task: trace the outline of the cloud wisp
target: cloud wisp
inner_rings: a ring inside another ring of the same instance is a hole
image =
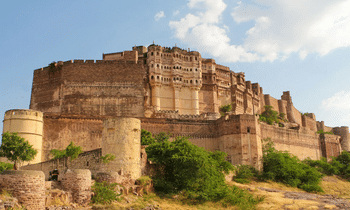
[[[164,11],[161,11],[157,13],[154,17],[156,21],[158,21],[162,18],[166,16],[165,15]]]
[[[321,108],[326,111],[330,113],[331,113],[331,120],[332,118],[334,122],[345,124],[350,124],[350,91],[341,91],[334,94],[334,95],[329,98],[323,100],[321,104]]]
[[[260,61],[273,61],[277,59],[282,60],[287,58],[293,53],[297,53],[302,60],[310,53],[316,53],[322,56],[327,54],[333,50],[338,48],[350,46],[350,4],[350,0],[340,0],[336,1],[320,0],[297,0],[293,1],[287,0],[253,0],[251,4],[239,2],[234,8],[230,8],[232,19],[226,20],[222,20],[223,12],[228,8],[223,0],[189,0],[188,8],[195,13],[189,13],[184,17],[177,21],[170,21],[169,25],[174,31],[175,37],[187,43],[201,51],[221,58],[227,62],[234,62],[241,61],[245,62]],[[238,30],[239,25],[253,22],[255,25],[245,32],[244,42],[240,45],[231,44],[230,34]]]

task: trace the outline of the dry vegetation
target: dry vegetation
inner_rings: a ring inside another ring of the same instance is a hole
[[[286,185],[270,181],[264,182],[253,181],[248,184],[240,184],[233,181],[228,183],[230,185],[235,185],[241,189],[245,189],[256,196],[265,196],[264,200],[256,206],[256,210],[281,210],[285,209],[292,210],[299,210],[338,209],[348,209],[346,206],[342,208],[338,205],[331,202],[338,200],[347,203],[350,198],[350,182],[341,179],[335,176],[327,176],[322,179],[321,185],[325,192],[323,193],[307,193],[300,189],[286,186]],[[101,206],[95,205],[93,209],[130,209],[131,207],[134,209],[141,209],[150,206],[158,207],[164,210],[198,210],[239,209],[236,207],[231,206],[226,208],[214,202],[207,202],[194,205],[186,204],[186,201],[177,196],[169,197],[160,197],[153,193],[139,197],[134,195],[122,196],[118,202],[114,202],[110,205]]]

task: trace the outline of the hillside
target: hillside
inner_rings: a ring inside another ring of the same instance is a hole
[[[240,188],[245,189],[256,196],[264,196],[266,199],[256,206],[256,210],[263,210],[267,209],[274,210],[316,210],[331,209],[335,210],[342,209],[350,209],[350,182],[341,179],[335,176],[327,176],[322,179],[321,185],[325,192],[317,194],[307,193],[297,188],[293,188],[276,182],[260,182],[254,181],[248,184],[240,184],[233,181],[227,183],[230,185],[235,185]],[[103,206],[95,205],[93,209],[152,209],[180,210],[179,209],[189,210],[202,209],[200,210],[234,209],[238,209],[240,208],[230,206],[226,208],[223,207],[217,203],[207,202],[200,204],[190,204],[183,200],[179,196],[167,197],[160,197],[152,193],[152,194],[139,197],[135,195],[121,196],[121,199],[111,205]]]

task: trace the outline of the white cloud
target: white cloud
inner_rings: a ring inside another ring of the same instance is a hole
[[[154,18],[155,18],[156,21],[160,20],[161,18],[165,17],[164,11],[161,11],[157,13]]]
[[[177,10],[173,12],[173,16],[175,16],[179,14],[179,10]]]
[[[188,4],[188,8],[204,10],[204,12],[199,12],[196,14],[189,13],[179,21],[170,21],[169,24],[172,29],[175,29],[175,36],[183,41],[187,42],[202,52],[208,52],[215,56],[219,56],[226,60],[235,62],[239,60],[250,61],[256,60],[257,55],[247,52],[240,46],[229,45],[230,39],[226,34],[225,25],[221,27],[217,25],[221,22],[221,14],[226,8],[226,4],[221,0],[190,0]]]
[[[350,110],[350,91],[341,91],[337,93],[336,93],[331,97],[322,101],[322,107],[326,109],[339,109]]]
[[[350,125],[350,91],[341,91],[337,93],[336,93],[331,97],[323,100],[321,104],[321,108],[325,111],[329,117],[331,123],[337,126],[344,125]]]
[[[230,20],[222,20],[222,14],[225,10],[227,6],[223,0],[189,0],[187,6],[196,12],[187,14],[185,17],[178,21],[170,21],[169,25],[175,32],[175,36],[183,41],[188,43],[202,52],[210,53],[214,56],[218,56],[228,62],[245,61],[272,61],[278,59],[282,60],[288,58],[291,53],[297,53],[301,59],[305,59],[309,53],[317,53],[322,56],[337,48],[350,46],[350,0],[339,0],[335,1],[323,0],[252,0],[252,4],[238,2],[231,15],[236,23],[241,24],[250,21],[254,23],[253,27],[246,31],[246,36],[242,45],[238,45],[230,44],[231,40],[228,33],[235,33],[235,29],[230,26],[231,30],[225,30]]]

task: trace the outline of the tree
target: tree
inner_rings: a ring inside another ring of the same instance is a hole
[[[218,200],[224,197],[228,191],[225,181],[223,172],[228,172],[233,169],[233,166],[225,160],[226,154],[218,151],[214,152],[209,152],[204,149],[193,144],[183,137],[179,137],[171,142],[166,139],[154,143],[147,147],[146,150],[148,157],[151,161],[157,164],[156,174],[154,177],[154,186],[156,190],[165,193],[176,193],[181,191],[185,191],[194,198],[201,200]]]
[[[19,168],[22,162],[26,161],[30,161],[34,159],[35,155],[37,154],[37,150],[33,148],[33,146],[29,144],[30,143],[23,138],[17,135],[17,133],[13,133],[5,132],[2,136],[2,144],[0,147],[0,155],[1,157],[5,157],[9,160],[13,162],[14,162],[14,166],[15,170],[19,170]]]
[[[60,150],[54,149],[49,152],[54,156],[53,159],[58,159],[64,157],[68,157],[72,158],[70,159],[71,161],[77,158],[82,152],[82,148],[79,146],[75,146],[73,142],[71,142],[66,148],[65,150]]]

